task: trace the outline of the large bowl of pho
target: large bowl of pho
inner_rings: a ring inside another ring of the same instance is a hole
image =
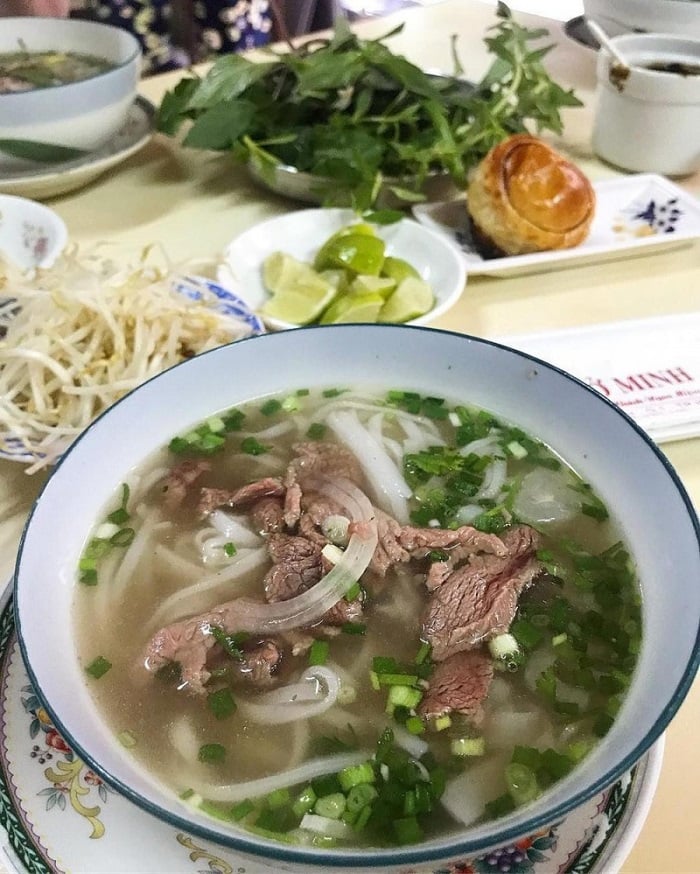
[[[134,100],[141,69],[141,49],[136,37],[121,28],[87,20],[31,17],[4,18],[0,34],[0,173],[76,159],[97,149],[109,140],[121,127]]]
[[[273,871],[432,869],[448,861],[469,859],[555,822],[613,781],[639,759],[669,723],[697,673],[700,606],[700,529],[689,498],[663,453],[624,413],[577,379],[522,352],[464,335],[411,326],[339,325],[263,335],[203,354],[161,374],[119,401],[89,427],[58,464],[31,512],[16,563],[15,596],[20,647],[39,694],[69,746],[112,786],[149,812],[181,829],[258,858]]]

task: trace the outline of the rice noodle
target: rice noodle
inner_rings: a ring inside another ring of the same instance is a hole
[[[338,438],[350,448],[359,462],[374,492],[374,496],[380,506],[389,513],[402,525],[408,522],[408,499],[412,493],[397,465],[382,446],[361,423],[355,412],[336,410],[327,416],[327,422]]]
[[[247,551],[229,559],[229,566],[204,577],[197,582],[184,589],[178,590],[163,600],[151,618],[151,625],[155,627],[177,619],[197,612],[197,603],[202,597],[225,585],[230,588],[230,584],[270,561],[265,547],[258,549]]]
[[[22,272],[0,260],[0,288],[18,304],[0,346],[0,448],[17,451],[12,439],[18,440],[39,460],[28,469],[29,473],[52,464],[93,418],[130,390],[157,373],[193,355],[250,334],[251,328],[243,321],[218,310],[219,299],[202,284],[196,288],[202,299],[194,300],[176,291],[177,276],[171,265],[157,266],[146,250],[136,265],[120,268],[94,251],[81,256],[76,247],[64,253],[51,268]]]
[[[257,696],[253,699],[238,699],[238,709],[245,718],[253,722],[264,724],[279,725],[320,715],[335,705],[341,686],[341,681],[337,674],[329,668],[321,666],[314,666],[307,669],[298,681]]]
[[[250,781],[227,784],[217,784],[206,781],[191,780],[188,785],[202,797],[214,802],[234,802],[250,798],[256,798],[270,793],[278,789],[306,783],[315,778],[340,771],[345,768],[361,764],[371,757],[367,752],[358,751],[339,754],[312,759],[299,766],[271,776]]]

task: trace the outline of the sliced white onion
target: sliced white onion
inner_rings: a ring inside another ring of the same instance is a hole
[[[355,412],[336,410],[327,415],[327,423],[343,443],[350,448],[358,460],[373,490],[378,504],[402,524],[406,524],[408,520],[408,509],[407,500],[412,493],[399,468],[385,449],[361,423]]]
[[[476,504],[469,504],[461,507],[456,514],[456,520],[461,525],[468,525],[478,516],[483,512],[483,508]]]
[[[486,468],[481,486],[475,496],[476,500],[489,499],[495,499],[501,491],[505,483],[507,474],[507,461],[502,458],[495,458]]]
[[[373,508],[366,495],[348,480],[318,480],[313,485],[314,489],[328,497],[347,511],[352,521],[363,524],[352,534],[347,548],[338,562],[320,581],[299,595],[287,600],[269,604],[242,598],[236,602],[236,630],[265,633],[276,633],[313,624],[335,605],[360,578],[367,568],[372,557],[378,541],[376,521]]]
[[[502,450],[499,445],[498,439],[498,435],[492,432],[484,438],[479,438],[460,448],[460,454],[465,457],[471,454],[480,456],[487,455],[502,455]]]
[[[278,789],[306,783],[315,778],[340,771],[345,768],[361,764],[372,756],[366,752],[357,751],[313,759],[297,767],[278,774],[250,781],[219,785],[194,779],[188,781],[189,786],[203,798],[216,802],[234,802],[250,798],[255,798],[266,795]]]
[[[302,818],[299,828],[308,830],[320,835],[338,838],[349,838],[353,836],[354,832],[351,826],[343,821],[315,814],[306,813]]]
[[[245,718],[257,723],[277,725],[310,718],[324,712],[334,705],[338,697],[341,685],[340,678],[331,669],[321,666],[313,666],[306,671],[299,681],[258,696],[251,700],[238,699],[238,709]]]

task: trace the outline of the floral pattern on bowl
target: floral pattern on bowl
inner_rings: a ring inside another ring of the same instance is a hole
[[[4,256],[22,270],[29,270],[36,267],[47,268],[51,266],[65,246],[68,238],[67,229],[62,219],[51,209],[34,201],[18,196],[0,194],[0,256]]]
[[[116,859],[121,874],[138,874],[145,871],[165,871],[180,874],[277,874],[277,869],[223,847],[193,837],[149,815],[110,788],[76,756],[55,728],[30,682],[16,641],[12,602],[6,592],[0,618],[0,812],[5,833],[0,839],[20,874],[61,874],[69,870],[77,874],[114,874]],[[404,874],[606,874],[619,868],[644,820],[657,782],[663,751],[663,744],[657,744],[633,770],[554,826],[471,860],[460,860],[436,869],[407,869]]]

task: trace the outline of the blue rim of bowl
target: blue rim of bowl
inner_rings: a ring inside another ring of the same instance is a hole
[[[24,91],[5,93],[0,93],[0,105],[3,99],[17,98],[29,94],[49,91],[58,94],[66,89],[82,83],[109,76],[127,67],[142,56],[142,50],[140,44],[135,36],[129,32],[108,23],[77,18],[59,19],[82,25],[99,25],[104,28],[108,28],[118,34],[120,38],[127,37],[132,39],[133,47],[129,57],[123,61],[116,63],[109,68],[82,79],[57,85],[28,89]],[[32,16],[35,21],[57,21],[51,16]],[[20,16],[13,17],[23,21],[24,17]],[[10,19],[4,17],[3,22],[7,23]]]
[[[204,277],[194,276],[184,276],[179,279],[175,279],[173,284],[176,290],[184,296],[192,300],[200,300],[202,296],[201,288],[205,289],[215,296],[219,302],[217,308],[221,313],[241,320],[250,328],[254,335],[265,333],[266,329],[263,322],[257,314],[236,294],[217,283]],[[0,449],[0,460],[6,460],[30,464],[37,462],[45,457],[44,453],[26,451],[26,445],[19,437],[5,436],[4,441],[7,446],[16,446],[17,452]],[[11,313],[11,298],[5,298],[2,302]],[[0,326],[3,322],[2,313],[0,310]]]
[[[44,696],[27,655],[18,606],[18,571],[26,537],[34,512],[50,482],[50,477],[36,499],[21,535],[13,579],[15,622],[20,650],[29,678],[57,728],[78,756],[111,786],[142,809],[171,826],[189,831],[204,839],[246,853],[260,860],[305,864],[317,869],[327,866],[338,869],[362,866],[367,869],[436,862],[450,858],[469,857],[497,845],[509,843],[561,819],[631,769],[663,732],[679,708],[690,688],[700,665],[700,624],[697,631],[692,652],[679,683],[644,739],[615,766],[548,812],[527,818],[499,832],[473,840],[447,840],[441,844],[415,845],[400,849],[356,851],[337,853],[302,848],[291,849],[284,845],[239,833],[225,834],[168,811],[142,797],[104,768],[90,756],[65,728],[61,719]],[[681,497],[691,520],[700,554],[700,521],[684,485],[670,461],[640,426],[620,408],[577,377],[546,361],[501,343],[467,334],[422,326],[400,325],[347,324],[332,326],[315,326],[299,328],[294,331],[345,330],[358,328],[424,332],[450,335],[485,346],[504,350],[536,365],[556,373],[593,396],[626,422],[656,457]],[[57,464],[56,470],[98,420],[108,414],[107,409],[78,437]],[[243,339],[237,342],[268,342],[268,338],[281,335],[273,333]],[[160,378],[159,374],[146,381],[144,385]],[[216,353],[216,348],[201,355]],[[117,404],[129,397],[130,391]]]

